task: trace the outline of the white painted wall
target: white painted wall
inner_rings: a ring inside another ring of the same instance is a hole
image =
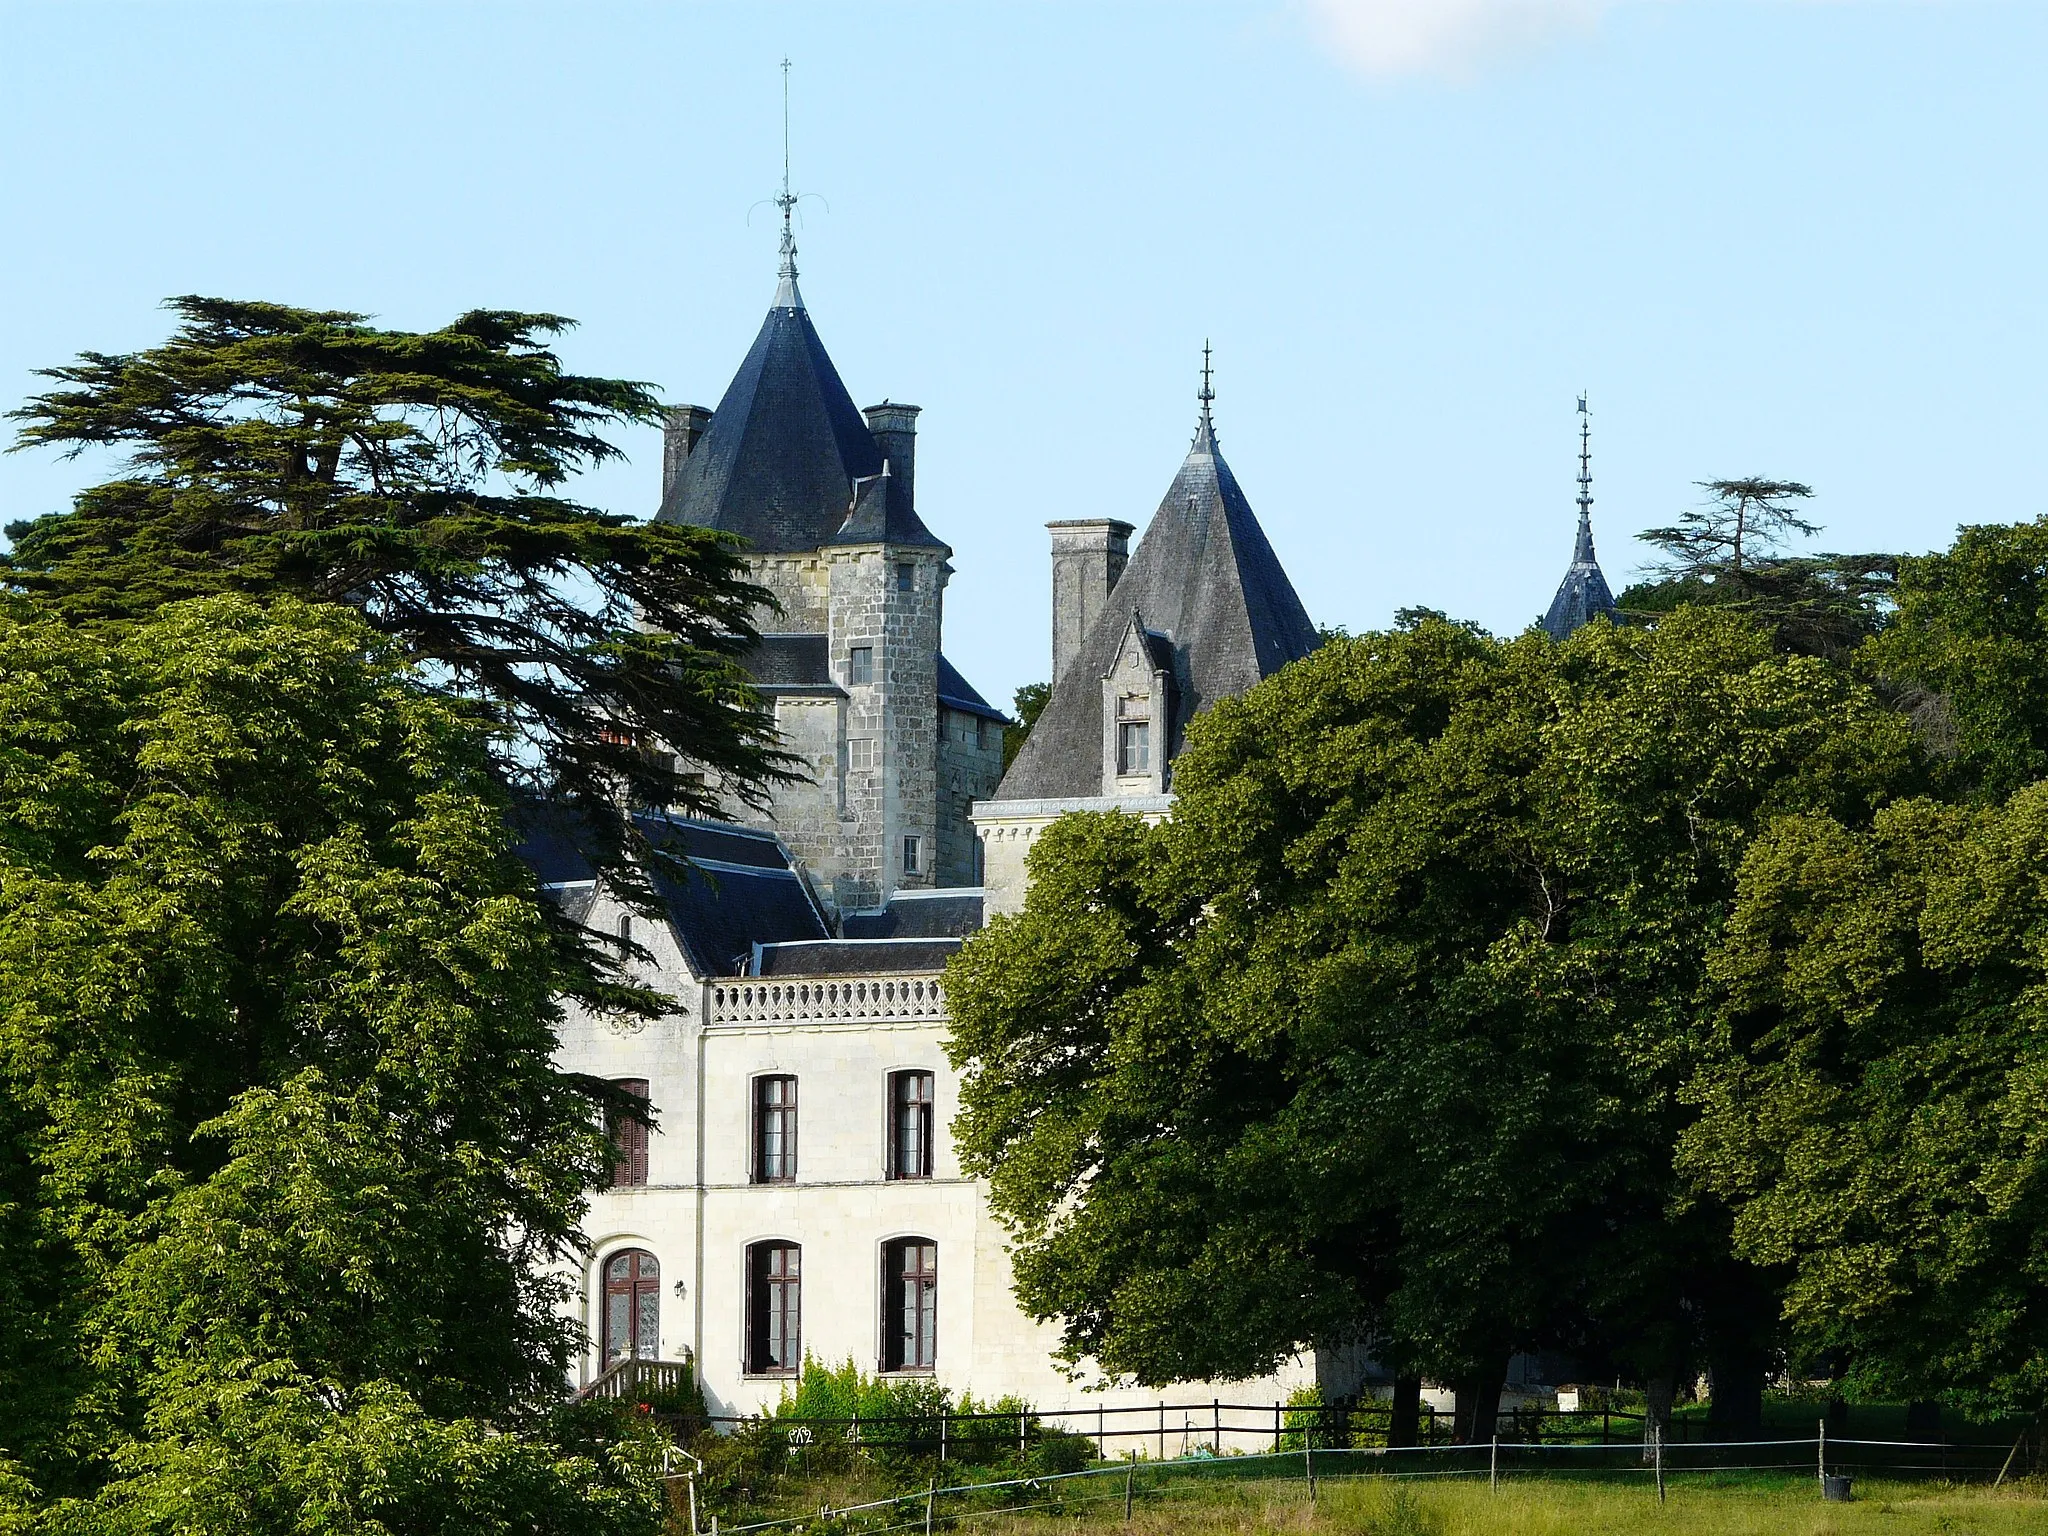
[[[1016,1393],[1043,1410],[1196,1401],[1272,1402],[1315,1374],[1307,1360],[1266,1381],[1231,1385],[1191,1384],[1165,1392],[1092,1392],[1060,1375],[1051,1358],[1058,1333],[1023,1316],[1013,1300],[1007,1247],[977,1182],[962,1177],[946,1128],[958,1110],[958,1079],[943,1055],[944,1021],[708,1024],[710,987],[689,975],[670,936],[639,920],[635,932],[661,962],[648,979],[679,998],[675,1014],[633,1029],[575,1012],[565,1021],[559,1060],[564,1069],[647,1081],[659,1126],[649,1138],[649,1184],[596,1193],[586,1225],[592,1256],[574,1272],[580,1315],[593,1340],[577,1374],[580,1382],[597,1374],[602,1264],[621,1249],[645,1248],[661,1263],[660,1339],[663,1359],[696,1358],[713,1413],[747,1413],[775,1403],[784,1379],[749,1377],[744,1370],[744,1252],[751,1242],[774,1237],[803,1245],[802,1338],[808,1352],[834,1365],[851,1356],[867,1372],[879,1369],[883,1242],[912,1234],[938,1243],[938,1379],[955,1392],[990,1398]],[[934,1073],[936,1139],[931,1180],[885,1179],[888,1074],[912,1068]],[[750,1184],[751,1079],[771,1071],[798,1077],[798,1166],[795,1184]],[[588,918],[593,927],[612,931],[622,909],[601,901]],[[1170,1440],[1185,1429],[1173,1415]]]

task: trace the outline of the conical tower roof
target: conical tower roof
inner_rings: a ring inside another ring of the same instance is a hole
[[[792,271],[785,270],[772,306],[749,352],[658,511],[657,520],[716,528],[744,536],[758,553],[815,549],[834,536],[847,520],[855,482],[882,473],[883,455],[830,359],[805,308]]]
[[[1171,658],[1176,701],[1165,745],[1170,756],[1179,752],[1188,720],[1218,699],[1236,695],[1315,648],[1320,638],[1220,450],[1206,400],[1192,446],[1095,624],[1066,670],[995,797],[1000,800],[1059,799],[1100,795],[1103,769],[1102,680],[1111,668],[1135,612]]]
[[[1562,640],[1597,616],[1614,616],[1617,605],[1595,556],[1589,513],[1581,512],[1573,560],[1540,625],[1555,639]]]

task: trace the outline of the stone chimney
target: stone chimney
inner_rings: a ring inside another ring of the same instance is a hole
[[[1053,681],[1055,685],[1078,653],[1089,631],[1106,606],[1110,593],[1127,564],[1133,524],[1111,519],[1081,519],[1047,523],[1052,536],[1052,619]]]
[[[889,466],[895,506],[914,509],[914,465],[916,422],[921,407],[886,402],[866,408],[864,414],[869,428]]]
[[[701,406],[685,405],[672,408],[666,411],[662,487],[662,500],[666,501],[689,456],[709,425],[714,412]]]

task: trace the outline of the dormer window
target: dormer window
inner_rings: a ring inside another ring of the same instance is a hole
[[[1150,701],[1149,696],[1133,692],[1121,694],[1116,701],[1117,731],[1117,771],[1120,776],[1146,775],[1150,773]]]
[[[1122,721],[1118,728],[1118,773],[1125,776],[1145,775],[1151,772],[1149,725],[1148,721]]]

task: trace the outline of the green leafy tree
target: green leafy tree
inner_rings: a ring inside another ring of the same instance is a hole
[[[544,1427],[578,1336],[559,1306],[586,1194],[609,1166],[598,1095],[552,1066],[561,994],[590,989],[583,952],[545,920],[530,873],[516,859],[484,722],[423,684],[398,649],[344,607],[224,596],[180,602],[99,638],[18,604],[0,615],[0,1160],[0,1272],[0,1439],[46,1504],[50,1530],[651,1530],[661,1501],[623,1441],[593,1454],[552,1448]],[[603,1002],[652,1013],[660,999],[612,987]]]
[[[1964,527],[1949,550],[1901,562],[1895,616],[1862,658],[1871,671],[1897,689],[1948,762],[1947,789],[1996,801],[2048,774],[2048,517],[2018,524]]]
[[[1006,773],[1020,751],[1050,698],[1052,685],[1048,683],[1033,683],[1020,686],[1013,695],[1013,707],[1016,723],[1005,730],[1003,768]]]
[[[1791,1272],[1784,1310],[1805,1349],[1838,1362],[1853,1387],[1882,1398],[1941,1397],[1980,1414],[2048,1412],[2048,887],[2048,785],[2032,784],[2000,806],[1974,809],[1919,799],[1893,805],[1862,829],[1820,815],[1787,819],[1751,848],[1742,869],[1741,894],[1711,967],[1723,991],[1719,1044],[1691,1091],[1704,1111],[1684,1137],[1684,1166],[1702,1187],[1736,1208],[1735,1241],[1747,1257]]]
[[[44,374],[61,385],[11,413],[22,425],[16,446],[112,451],[126,459],[119,477],[80,492],[70,509],[11,526],[4,581],[74,623],[136,619],[175,599],[215,593],[282,594],[352,606],[455,696],[486,704],[502,731],[492,742],[500,779],[535,787],[579,809],[591,849],[629,890],[639,888],[626,854],[636,841],[623,802],[715,814],[726,795],[747,799],[790,766],[734,658],[755,640],[751,615],[767,595],[744,580],[733,542],[706,530],[632,521],[565,500],[558,491],[580,469],[619,457],[603,427],[659,418],[659,403],[642,384],[566,373],[544,342],[571,323],[553,315],[478,310],[425,334],[377,329],[356,314],[187,296],[171,302],[183,323],[166,344],[131,355],[92,354]]]
[[[948,973],[953,1058],[965,1074],[956,1136],[1016,1239],[1017,1294],[1030,1313],[1062,1323],[1064,1357],[1149,1383],[1261,1372],[1300,1346],[1365,1336],[1390,1364],[1462,1382],[1489,1403],[1511,1348],[1548,1343],[1612,1346],[1666,1381],[1694,1343],[1711,1357],[1728,1401],[1756,1406],[1771,1299],[1761,1276],[1729,1257],[1725,1220],[1708,1208],[1676,1209],[1672,1149],[1695,1052],[1702,973],[1749,837],[1776,812],[1819,806],[1856,821],[1918,771],[1910,729],[1835,667],[1781,654],[1740,618],[1694,611],[1650,631],[1593,626],[1560,647],[1532,637],[1504,643],[1422,614],[1402,631],[1335,642],[1198,720],[1177,769],[1175,814],[1156,828],[1114,813],[1063,817],[1036,842],[1025,909],[969,942]]]

